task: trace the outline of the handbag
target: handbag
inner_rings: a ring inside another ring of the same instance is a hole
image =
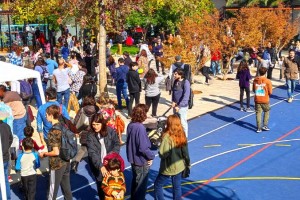
[[[184,160],[185,168],[182,172],[181,177],[184,178],[188,178],[190,174],[190,168],[188,163],[186,162],[185,157],[183,153],[182,148],[181,149],[181,153]]]
[[[79,131],[85,130],[89,125],[90,124],[89,119],[89,117],[85,114],[83,110],[82,110],[79,118],[76,124],[76,129]]]

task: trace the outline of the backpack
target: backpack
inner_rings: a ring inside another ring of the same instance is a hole
[[[68,162],[69,161],[76,156],[77,152],[77,141],[74,133],[63,124],[60,123],[53,126],[54,130],[55,129],[61,130],[62,134],[61,135],[61,145],[59,151],[59,157],[63,160]]]
[[[50,73],[48,71],[47,66],[41,66],[41,67],[43,70],[43,72],[41,76],[41,81],[45,83],[47,83],[49,79],[50,75]]]
[[[262,56],[263,60],[270,60],[271,62],[271,57],[270,53],[266,50],[264,51]]]
[[[188,109],[192,109],[193,105],[194,105],[193,101],[194,95],[192,90],[190,87],[190,93],[188,103]],[[184,87],[186,79],[185,78],[183,85],[182,83],[182,88],[184,91]]]
[[[29,82],[22,80],[18,82],[20,82],[20,95],[23,101],[29,100],[33,95],[33,93],[31,85]]]

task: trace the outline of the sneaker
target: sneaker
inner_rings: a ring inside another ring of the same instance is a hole
[[[291,96],[291,99],[294,100],[294,96]]]
[[[292,98],[288,98],[288,103],[290,103],[294,100]]]
[[[263,131],[261,129],[256,129],[258,130],[255,132],[259,133]]]
[[[241,106],[240,111],[244,112],[246,110],[244,109],[246,108],[242,107]]]
[[[263,125],[262,130],[267,131],[271,130],[266,126],[264,126]]]
[[[246,110],[245,108],[245,112],[254,112],[251,108],[247,108]]]

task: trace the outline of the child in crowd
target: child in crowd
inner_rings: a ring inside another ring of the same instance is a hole
[[[249,112],[253,112],[250,107],[250,85],[249,81],[250,81],[252,77],[251,78],[250,72],[247,61],[246,60],[242,60],[237,70],[237,73],[236,78],[239,79],[240,95],[240,110],[242,111]],[[243,105],[244,90],[246,92],[247,102],[247,108],[245,109]]]
[[[33,127],[31,126],[26,126],[24,129],[24,134],[25,138],[32,138],[34,131]],[[42,144],[40,147],[36,142],[36,141],[32,139],[33,143],[33,149],[36,151],[40,151],[44,150],[45,146],[45,144]],[[20,150],[24,150],[23,147],[23,139],[20,143],[19,151]]]
[[[125,128],[125,124],[122,118],[118,115],[116,115],[115,108],[116,103],[115,103],[111,100],[104,97],[104,95],[101,95],[100,98],[98,106],[99,106],[101,112],[106,120],[108,120],[106,125],[114,129],[115,129],[119,137],[120,145],[124,145],[125,144],[122,140],[122,133],[123,133]]]
[[[24,152],[19,155],[16,164],[16,169],[17,171],[21,171],[21,179],[23,187],[24,195],[26,200],[33,200],[35,199],[36,191],[36,169],[40,167],[40,162],[39,157],[37,153],[32,151],[34,147],[34,143],[32,138],[28,137],[22,140],[22,147],[24,151]]]
[[[105,199],[108,200],[113,200],[117,199],[120,200],[124,199],[124,195],[126,190],[125,181],[124,175],[121,169],[121,163],[120,158],[114,157],[116,158],[109,159],[106,165],[107,170],[109,171],[109,175],[108,175],[103,179],[102,184],[102,188],[105,194]]]

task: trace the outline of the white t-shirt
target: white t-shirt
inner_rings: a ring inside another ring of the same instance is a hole
[[[62,92],[70,88],[69,81],[68,83],[69,77],[69,70],[70,70],[69,68],[61,69],[58,68],[53,71],[53,75],[54,75],[57,82],[57,92]]]

